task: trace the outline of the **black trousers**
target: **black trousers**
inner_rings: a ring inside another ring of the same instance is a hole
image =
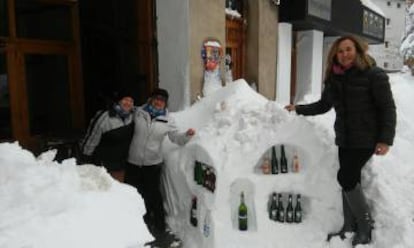
[[[163,201],[160,189],[161,183],[161,171],[162,163],[160,164],[148,166],[140,166],[128,163],[127,162],[125,173],[125,182],[135,187],[141,195],[143,197],[147,213],[144,216],[144,220],[150,230],[154,228],[156,232],[161,232],[165,231],[166,226],[165,221],[165,214],[163,206]]]
[[[375,148],[367,148],[369,149],[361,148],[343,148],[339,147],[339,160],[340,168],[337,175],[337,179],[339,183],[344,191],[349,191],[353,189],[357,184],[361,182],[361,171],[363,167],[366,163],[372,156],[374,152]]]

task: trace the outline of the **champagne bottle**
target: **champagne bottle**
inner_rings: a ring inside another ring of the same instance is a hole
[[[278,221],[283,223],[285,220],[285,213],[282,200],[282,196],[280,193],[278,196],[278,204],[277,219]]]
[[[198,224],[197,213],[197,197],[193,196],[192,200],[192,204],[190,214],[190,222],[195,228]]]
[[[265,174],[270,174],[270,172],[271,168],[269,159],[266,156],[263,160],[262,167],[261,165],[262,173]]]
[[[297,223],[301,223],[302,221],[302,215],[301,200],[301,196],[302,195],[298,194],[296,200],[296,204],[294,212],[294,221]]]
[[[276,154],[276,150],[274,146],[272,148],[271,166],[272,170],[272,174],[278,174],[278,160]]]
[[[290,194],[288,198],[288,205],[286,209],[286,222],[288,223],[292,223],[294,220],[294,213],[292,199],[292,195]]]
[[[281,172],[283,173],[287,173],[288,171],[287,161],[285,153],[284,145],[281,145],[281,156],[280,160]]]
[[[244,231],[246,231],[248,228],[248,219],[247,212],[248,210],[246,204],[245,206],[244,197],[244,192],[241,192],[240,197],[240,204],[238,210],[238,218],[239,230]]]
[[[269,218],[272,220],[277,221],[277,213],[278,209],[277,202],[277,196],[276,192],[273,192],[272,195],[271,203],[269,209]]]
[[[299,158],[298,157],[297,153],[295,153],[292,160],[292,171],[296,173],[299,172],[300,168]]]

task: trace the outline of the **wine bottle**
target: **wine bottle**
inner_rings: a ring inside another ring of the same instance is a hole
[[[281,145],[281,156],[280,160],[281,172],[283,173],[287,173],[288,171],[287,161],[285,153],[284,145]]]
[[[208,167],[206,167],[204,179],[203,186],[207,189],[209,189],[210,185],[210,177],[211,173],[210,172],[210,168]]]
[[[239,230],[244,231],[246,231],[248,228],[248,219],[247,212],[248,210],[246,204],[245,206],[244,197],[244,192],[241,192],[240,197],[240,204],[238,210],[238,218]]]
[[[297,223],[301,223],[302,221],[302,215],[301,200],[301,196],[302,195],[298,194],[296,200],[296,204],[294,212],[294,221]]]
[[[210,186],[209,190],[212,192],[214,192],[215,191],[216,177],[214,170],[215,169],[211,169],[210,180]]]
[[[271,168],[269,159],[266,156],[263,160],[262,167],[261,165],[262,173],[265,174],[270,174]]]
[[[278,221],[283,223],[285,220],[285,213],[282,200],[282,196],[280,193],[278,196],[278,204],[277,219]]]
[[[207,165],[203,164],[202,163],[201,170],[201,174],[200,183],[198,183],[202,186],[204,186],[204,183],[206,175]]]
[[[274,146],[272,147],[272,151],[271,164],[272,174],[278,174],[279,170],[278,169],[278,160],[276,154],[276,150]]]
[[[297,153],[295,153],[292,160],[292,171],[296,173],[299,172],[300,168],[299,158],[298,157]]]
[[[202,168],[201,162],[197,161],[195,162],[194,173],[194,179],[197,184],[201,184],[201,180]]]
[[[190,222],[195,228],[198,224],[197,213],[197,197],[195,196],[193,196],[192,200],[192,204],[190,214]]]
[[[277,221],[277,213],[278,209],[277,202],[277,196],[276,192],[273,192],[272,194],[271,203],[269,209],[269,218],[272,220]]]
[[[292,195],[290,194],[288,198],[288,205],[286,209],[286,222],[288,223],[292,223],[294,220],[294,213],[292,199]]]

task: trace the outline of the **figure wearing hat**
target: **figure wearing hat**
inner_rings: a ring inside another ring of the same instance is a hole
[[[80,145],[81,150],[84,156],[86,162],[93,163],[100,166],[104,166],[111,175],[116,179],[123,182],[125,165],[130,143],[132,138],[133,130],[133,120],[132,111],[133,113],[134,100],[129,92],[125,91],[119,91],[113,104],[106,110],[97,111],[97,113],[91,120],[85,136]]]
[[[179,131],[173,121],[170,117],[167,109],[169,94],[165,89],[157,88],[152,93],[146,104],[135,109],[134,116],[134,133],[130,147],[127,161],[125,178],[125,182],[135,187],[142,196],[144,200],[146,208],[146,213],[143,217],[147,225],[149,230],[155,238],[154,242],[163,247],[170,247],[169,244],[178,241],[175,237],[167,231],[165,220],[165,214],[163,206],[163,201],[160,189],[161,179],[161,170],[164,164],[161,150],[161,146],[166,136],[174,143],[179,145],[183,145],[187,143],[195,133],[195,130],[191,128],[183,132]]]

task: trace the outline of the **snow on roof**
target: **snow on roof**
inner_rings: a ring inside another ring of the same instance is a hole
[[[374,3],[370,0],[361,0],[362,5],[363,5],[374,11],[379,14],[383,16],[384,17],[386,17],[385,13],[384,13],[380,7],[379,7]]]

